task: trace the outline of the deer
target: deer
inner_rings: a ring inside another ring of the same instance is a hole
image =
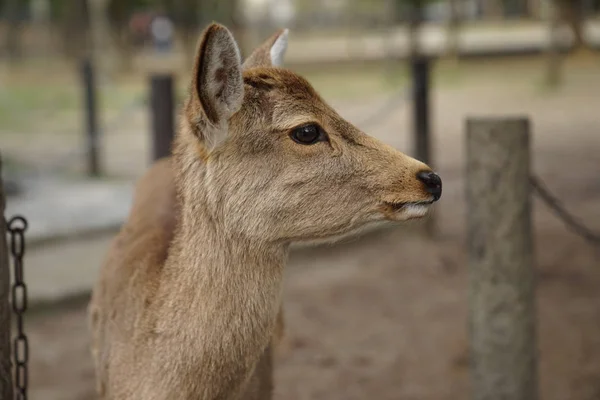
[[[303,77],[282,66],[288,40],[288,29],[278,30],[242,62],[240,51],[229,29],[215,21],[205,28],[199,39],[187,98],[182,106],[171,155],[155,162],[137,182],[129,215],[110,246],[93,289],[88,311],[98,397],[111,400],[222,399],[264,400],[273,398],[273,358],[284,331],[281,281],[291,243],[320,240],[355,234],[369,224],[394,223],[424,217],[441,195],[442,180],[429,166],[362,132],[332,109]]]

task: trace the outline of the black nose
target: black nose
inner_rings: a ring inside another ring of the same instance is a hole
[[[441,197],[442,189],[442,182],[440,177],[436,173],[428,171],[422,171],[417,174],[417,179],[424,183],[427,192],[433,195],[435,202]]]

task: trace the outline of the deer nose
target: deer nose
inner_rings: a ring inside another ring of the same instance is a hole
[[[435,201],[439,200],[441,196],[442,190],[442,182],[440,177],[436,173],[429,171],[422,171],[416,174],[417,179],[421,181],[425,186],[427,192],[433,195]]]

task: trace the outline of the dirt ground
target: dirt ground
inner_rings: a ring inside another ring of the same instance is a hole
[[[585,68],[570,76],[566,88],[558,95],[545,94],[538,88],[500,76],[495,80],[481,79],[478,85],[452,87],[434,93],[436,166],[444,180],[444,194],[435,212],[439,233],[435,241],[420,236],[414,226],[379,233],[334,246],[297,252],[291,256],[284,290],[287,336],[276,364],[276,398],[290,400],[319,399],[337,400],[368,399],[438,400],[468,398],[469,388],[467,321],[467,272],[465,248],[465,221],[462,129],[465,117],[472,115],[528,114],[533,120],[533,168],[562,200],[591,227],[600,232],[600,122],[596,100],[600,87],[597,69]],[[600,251],[565,229],[538,199],[534,202],[535,266],[537,273],[538,333],[541,397],[545,400],[600,400]],[[26,326],[31,339],[31,399],[56,400],[93,399],[93,374],[89,354],[83,304],[74,304],[67,308],[30,316]],[[406,109],[378,125],[376,133],[395,129],[408,118]],[[361,102],[339,101],[345,115],[357,120],[361,118]],[[405,149],[404,139],[400,136],[389,143]]]
[[[355,242],[293,255],[289,265],[285,291],[287,335],[276,365],[276,399],[447,399],[466,398],[468,392],[467,303],[464,243],[460,235],[443,232],[441,240],[430,241],[417,236],[411,228],[372,235]],[[537,231],[537,253],[541,398],[548,400],[600,400],[600,254],[567,232],[558,229],[544,232]],[[32,363],[31,367],[32,399],[62,400],[93,399],[93,374],[88,349],[89,343],[83,304],[29,319],[27,329],[31,337]]]

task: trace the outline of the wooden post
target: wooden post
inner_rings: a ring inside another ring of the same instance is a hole
[[[169,74],[156,74],[151,77],[151,113],[153,141],[153,152],[152,156],[154,160],[170,155],[171,151],[171,146],[174,135],[174,93],[173,76]]]
[[[2,180],[2,162],[0,157],[0,211],[1,215],[0,220],[0,320],[0,399],[13,399],[13,389],[11,363],[11,309],[9,304],[10,282],[9,264],[8,259],[7,232],[7,228],[4,214],[5,210],[5,197],[4,188]]]
[[[529,121],[525,118],[467,119],[466,127],[467,173],[466,172],[469,266],[469,323],[473,400],[537,400],[538,394],[535,300],[532,250],[531,206],[529,177],[530,159]]]
[[[101,171],[99,159],[99,133],[97,113],[97,106],[96,83],[92,59],[89,57],[83,60],[81,70],[85,104],[86,144],[86,150],[88,165],[88,174],[91,176],[99,176]]]

